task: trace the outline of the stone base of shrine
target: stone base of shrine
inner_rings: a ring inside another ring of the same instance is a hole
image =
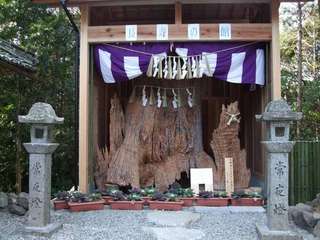
[[[62,224],[60,223],[52,223],[42,227],[35,227],[29,226],[25,227],[25,232],[31,234],[35,235],[40,236],[50,237],[53,233],[57,232],[58,230],[62,228]]]
[[[271,230],[265,225],[257,225],[256,227],[258,235],[258,239],[261,240],[303,240],[302,236],[299,235],[289,230],[290,231],[277,231]]]

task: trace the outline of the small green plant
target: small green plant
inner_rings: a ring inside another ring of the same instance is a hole
[[[147,187],[141,190],[141,194],[144,196],[149,196],[149,197],[153,196],[156,191],[157,190],[153,187]]]
[[[72,202],[89,202],[90,200],[89,196],[86,194],[82,193],[78,191],[75,191],[71,193],[71,198],[70,198]]]
[[[152,200],[159,201],[166,201],[167,199],[167,198],[163,193],[159,192],[155,192],[152,196]]]
[[[223,191],[215,191],[214,193],[214,197],[217,198],[227,198],[228,196],[227,192]]]
[[[141,195],[136,193],[130,193],[127,198],[129,201],[141,201]]]
[[[102,195],[99,193],[93,193],[89,195],[89,199],[92,201],[97,201],[102,199]]]
[[[141,195],[142,190],[138,188],[133,188],[128,191],[132,194],[137,194]]]
[[[167,201],[174,202],[175,202],[179,199],[177,199],[177,195],[173,193],[167,193],[166,195]]]
[[[63,201],[67,201],[71,198],[71,194],[69,192],[65,191],[60,191],[56,194],[56,198],[59,200]]]
[[[186,188],[184,189],[183,190],[182,197],[185,197],[190,198],[194,196],[194,193],[192,189],[190,188]]]
[[[118,190],[112,195],[114,201],[123,201],[127,200],[125,195],[122,191]]]
[[[199,195],[200,198],[213,198],[214,197],[214,193],[211,191],[202,191],[204,192],[200,192]]]

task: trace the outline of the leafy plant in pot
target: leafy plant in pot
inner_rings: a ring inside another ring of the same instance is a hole
[[[104,204],[105,202],[102,198],[100,193],[94,193],[89,195],[76,191],[71,193],[71,197],[69,202],[68,203],[68,204],[70,211],[74,212],[85,211],[97,210],[101,210],[104,208]]]
[[[249,192],[247,193],[243,191],[240,191],[232,193],[231,197],[231,204],[234,206],[263,206],[264,202],[263,198],[260,193],[256,192]]]
[[[150,209],[157,210],[166,210],[177,211],[182,210],[183,202],[177,198],[177,195],[173,193],[169,193],[165,194],[159,192],[155,192],[152,198],[149,202],[149,205]]]
[[[194,198],[194,193],[192,189],[190,188],[184,188],[184,189],[182,188],[180,192],[181,192],[179,198],[184,202],[184,206],[193,206]]]
[[[144,204],[147,205],[149,204],[149,202],[151,199],[153,195],[157,190],[153,187],[147,187],[145,188],[140,190],[140,194],[141,194],[143,201],[144,199]]]
[[[119,191],[115,193],[113,197],[113,200],[109,201],[110,203],[111,209],[124,210],[142,210],[143,208],[144,201],[141,199],[141,195],[137,193],[131,193],[127,196],[126,196],[120,191]]]
[[[108,186],[106,190],[100,192],[105,202],[105,205],[109,205],[110,204],[109,201],[113,199],[113,195],[118,191],[118,187],[116,186]]]
[[[213,206],[217,207],[222,206],[228,206],[229,202],[229,200],[228,196],[226,192],[222,192],[216,191],[217,192],[208,191],[204,191],[199,193],[199,198],[197,198],[197,205],[202,206]]]
[[[71,196],[69,192],[65,191],[60,191],[56,194],[56,198],[53,201],[54,205],[54,209],[57,210],[63,209],[67,209],[69,208],[68,203],[69,200]]]

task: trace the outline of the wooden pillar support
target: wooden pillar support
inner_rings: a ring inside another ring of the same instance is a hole
[[[175,24],[182,24],[182,7],[180,2],[176,2],[175,5]]]
[[[88,192],[89,177],[88,166],[88,139],[89,122],[88,124],[89,102],[89,55],[88,32],[88,6],[83,4],[80,8],[81,14],[80,45],[80,67],[79,102],[79,190],[82,192]]]
[[[272,100],[276,100],[281,99],[281,80],[280,59],[280,50],[279,17],[279,8],[280,4],[279,0],[272,0],[271,4],[272,30],[271,54],[271,94]]]

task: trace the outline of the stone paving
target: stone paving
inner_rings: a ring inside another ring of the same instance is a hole
[[[257,223],[263,224],[266,220],[266,215],[263,208],[229,207],[214,208],[212,207],[199,207],[187,208],[180,212],[170,212],[143,210],[144,211],[124,211],[110,210],[107,206],[104,210],[87,212],[71,213],[65,210],[57,211],[51,213],[53,222],[59,222],[63,223],[63,228],[57,232],[53,234],[50,240],[181,240],[203,240],[207,239],[222,240],[256,240],[257,236],[255,225]],[[23,227],[27,222],[27,216],[21,217],[14,216],[5,211],[0,211],[0,240],[44,240],[48,238],[35,237],[27,235],[23,232]],[[314,240],[316,239],[302,231],[306,240]]]

